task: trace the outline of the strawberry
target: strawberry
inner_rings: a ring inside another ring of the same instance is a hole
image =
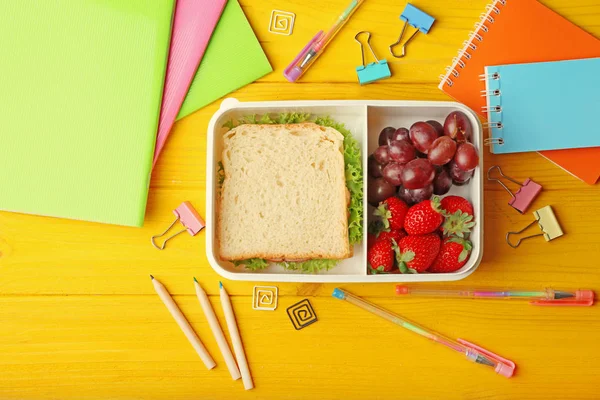
[[[370,233],[368,233],[367,238],[367,249],[370,249],[375,243],[377,241],[377,237],[374,235]]]
[[[404,226],[405,218],[408,208],[405,202],[396,197],[390,197],[382,202],[376,210],[375,209],[374,215],[380,217],[385,230],[395,230],[402,229]]]
[[[407,212],[404,224],[406,232],[410,235],[421,235],[433,232],[443,223],[443,217],[440,211],[439,197],[435,196],[432,200],[425,200],[411,207]]]
[[[438,255],[431,266],[428,271],[438,273],[448,273],[456,271],[466,264],[469,258],[472,248],[472,244],[467,240],[455,237],[450,237],[445,239],[442,243],[440,251]]]
[[[391,230],[389,231],[382,231],[379,235],[376,240],[378,241],[383,240],[392,240],[392,239],[397,243],[404,237],[408,235],[403,231],[405,230]]]
[[[431,232],[431,234],[415,236],[407,236],[400,240],[399,245],[394,247],[399,268],[401,272],[420,273],[426,271],[432,264],[438,255],[440,248],[441,240],[437,234]]]
[[[461,211],[473,217],[474,213],[473,207],[469,201],[464,198],[459,196],[452,196],[447,196],[441,200],[441,208],[445,213],[447,215],[455,214],[457,211]]]
[[[447,216],[442,227],[443,234],[448,237],[452,236],[456,236],[460,238],[463,238],[469,234],[472,230],[475,225],[474,219],[473,215],[470,215],[459,210],[452,214]]]
[[[393,247],[394,243],[392,240],[382,240],[376,242],[368,251],[367,257],[370,271],[373,274],[390,272],[394,266],[394,251]]]
[[[475,224],[474,219],[474,212],[473,207],[469,201],[462,197],[458,196],[448,196],[441,200],[441,208],[443,213],[446,218],[442,227],[442,230],[445,236],[457,236],[461,238],[470,233]]]

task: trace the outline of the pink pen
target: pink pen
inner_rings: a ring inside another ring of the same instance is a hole
[[[291,82],[296,82],[303,74],[316,60],[324,50],[325,48],[349,19],[356,9],[361,5],[364,0],[352,0],[348,6],[336,20],[332,28],[326,33],[320,30],[302,50],[284,71],[284,75],[287,80]]]
[[[441,334],[423,327],[399,315],[386,310],[357,296],[336,287],[332,295],[335,298],[346,301],[354,305],[415,333],[447,347],[465,356],[467,360],[471,361],[477,364],[493,368],[496,373],[505,377],[509,378],[513,376],[516,366],[513,362],[471,343],[461,339],[454,340]]]
[[[584,289],[573,291],[561,291],[547,288],[542,291],[502,290],[480,289],[461,289],[457,290],[441,289],[427,289],[413,288],[401,285],[397,285],[395,290],[398,295],[412,295],[426,297],[467,298],[478,299],[476,298],[501,299],[518,299],[529,300],[530,304],[544,306],[591,306],[594,301],[594,293],[592,290]]]

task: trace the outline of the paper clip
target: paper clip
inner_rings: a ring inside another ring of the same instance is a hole
[[[177,218],[173,222],[165,231],[158,235],[156,235],[151,238],[151,242],[154,247],[160,250],[164,249],[167,242],[182,233],[187,231],[191,236],[195,236],[199,232],[205,227],[205,222],[194,208],[190,202],[186,201],[176,208],[173,212]],[[164,236],[174,225],[179,220],[184,227],[184,229],[174,234],[166,239],[161,246],[157,245],[155,239]]]
[[[403,28],[397,41],[389,46],[389,49],[393,57],[398,58],[403,58],[406,54],[406,48],[409,43],[416,35],[419,31],[427,35],[435,20],[436,19],[412,5],[408,3],[400,17],[404,24]],[[409,25],[416,29],[416,30],[402,46],[401,51],[402,51],[401,55],[396,55],[394,52],[394,47],[400,45],[407,27]]]
[[[506,236],[506,241],[512,248],[517,248],[523,240],[539,236],[543,236],[547,242],[559,237],[564,234],[560,225],[554,214],[552,207],[548,205],[534,212],[535,221],[533,221],[524,228],[517,232],[508,232]],[[543,232],[538,234],[528,236],[520,239],[514,245],[510,240],[510,236],[514,234],[520,234],[526,230],[535,223],[536,221]]]
[[[253,291],[253,303],[252,308],[255,310],[262,310],[273,311],[277,308],[278,302],[278,287],[274,286],[254,286]]]
[[[362,65],[356,68],[356,70],[359,82],[362,85],[374,82],[383,79],[388,78],[392,75],[386,59],[379,60],[376,55],[370,43],[371,33],[367,31],[360,31],[355,36],[355,40],[360,44],[361,48]],[[376,62],[366,64],[365,59],[365,50],[363,44],[357,37],[364,33],[368,34],[366,43]]]
[[[508,204],[521,213],[524,213],[530,205],[540,193],[542,189],[542,186],[528,178],[522,184],[510,177],[504,174],[499,166],[492,166],[487,173],[487,179],[491,181],[497,181],[512,197]],[[491,172],[495,169],[497,169],[501,177],[506,179],[520,186],[519,190],[515,194],[498,178],[491,178]]]

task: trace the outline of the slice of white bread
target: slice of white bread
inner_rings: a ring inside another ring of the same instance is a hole
[[[311,259],[341,259],[351,257],[352,251],[349,244],[347,207],[349,195],[346,188],[343,149],[343,135],[333,128],[324,127],[311,123],[281,125],[241,125],[224,134],[222,160],[225,175],[218,208],[217,231],[221,259],[230,260],[241,260],[251,258],[262,258],[275,261],[289,261]]]

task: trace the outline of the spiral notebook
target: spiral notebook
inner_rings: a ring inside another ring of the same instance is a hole
[[[155,164],[171,130],[197,70],[206,48],[225,5],[226,0],[178,0],[176,4],[167,72],[154,158]]]
[[[498,154],[600,146],[600,136],[597,132],[597,113],[600,108],[600,84],[597,79],[588,79],[600,72],[600,58],[497,66],[485,67],[487,108],[490,131],[489,143],[492,152]]]
[[[0,78],[0,210],[140,227],[143,224],[170,40],[172,18],[175,0],[150,1],[146,0],[21,0],[17,1],[0,1],[0,28],[2,63]]]
[[[481,91],[485,90],[485,83],[479,79],[486,66],[553,61],[600,57],[600,40],[581,29],[535,0],[494,0],[487,8],[482,19],[457,57],[442,79],[439,87],[446,93],[475,110],[485,119],[487,115],[483,111],[486,99],[481,96]],[[545,151],[541,154],[589,184],[595,183],[600,175],[600,148]]]

